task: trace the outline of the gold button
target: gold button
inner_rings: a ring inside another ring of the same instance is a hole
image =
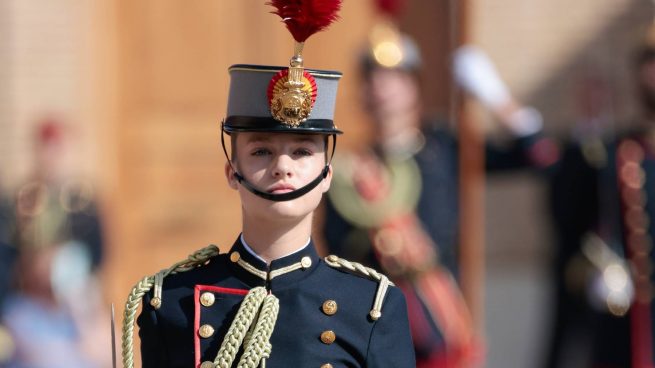
[[[310,257],[306,256],[301,259],[301,266],[306,269],[307,268],[311,267],[312,263],[312,261]]]
[[[326,300],[322,305],[322,309],[325,314],[330,316],[335,314],[337,311],[338,307],[336,301],[332,300]]]
[[[201,304],[206,307],[209,307],[213,305],[215,301],[215,297],[213,293],[209,292],[205,292],[201,294],[200,300]]]
[[[236,251],[235,251],[230,254],[230,260],[234,263],[238,262],[240,258],[240,254]]]
[[[200,366],[200,368],[214,368],[214,363],[210,361],[204,361]]]
[[[330,330],[327,330],[323,332],[320,337],[322,342],[325,344],[332,344],[335,340],[336,336],[334,332]]]
[[[212,336],[214,333],[214,329],[211,325],[205,324],[200,327],[198,332],[200,336],[204,338],[208,338]]]
[[[333,366],[329,363],[325,363],[327,364],[323,364],[320,368],[333,368]]]

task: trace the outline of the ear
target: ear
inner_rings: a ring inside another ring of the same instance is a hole
[[[234,174],[235,174],[234,170],[232,166],[229,161],[225,163],[224,171],[228,184],[232,189],[237,190],[238,188],[238,182]]]
[[[325,178],[321,182],[320,186],[321,186],[322,193],[326,193],[329,189],[331,185],[331,181],[333,176],[333,169],[331,164],[330,163],[328,172]]]

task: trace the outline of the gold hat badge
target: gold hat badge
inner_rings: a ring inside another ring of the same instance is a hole
[[[274,118],[284,124],[292,127],[296,127],[308,119],[318,92],[314,78],[304,70],[304,64],[302,53],[306,39],[315,33],[325,29],[338,18],[337,14],[341,6],[341,0],[273,0],[267,3],[275,8],[274,14],[280,16],[295,40],[294,54],[290,61],[290,67],[277,73],[270,81],[268,91],[268,96],[271,113]]]

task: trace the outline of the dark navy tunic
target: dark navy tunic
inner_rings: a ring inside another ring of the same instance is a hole
[[[383,304],[381,316],[376,322],[369,317],[379,282],[337,270],[327,265],[318,255],[312,243],[296,253],[271,262],[270,267],[247,251],[239,239],[229,253],[211,258],[208,264],[190,271],[169,276],[163,281],[162,307],[156,311],[149,303],[152,293],[144,297],[142,313],[138,318],[143,367],[198,367],[204,362],[214,360],[225,335],[246,293],[254,287],[264,286],[279,299],[280,310],[271,340],[272,352],[265,366],[270,368],[285,367],[337,367],[393,367],[406,368],[415,366],[413,347],[410,335],[405,301],[401,292],[396,287],[390,287]],[[241,258],[259,270],[269,272],[298,262],[306,256],[311,260],[311,266],[280,275],[267,282],[251,273],[229,259],[232,252],[238,252]],[[323,311],[322,304],[331,299],[337,303],[337,312],[329,315]],[[204,306],[199,300],[205,292],[213,293],[215,300],[211,306]],[[212,326],[215,332],[209,337],[200,337],[199,328],[204,325]],[[331,344],[321,341],[321,333],[332,330],[336,337]]]
[[[655,336],[655,304],[651,295],[641,296],[638,291],[636,300],[625,316],[617,316],[589,304],[589,289],[572,287],[574,281],[569,270],[576,260],[581,258],[585,236],[591,232],[599,235],[613,252],[631,263],[631,271],[636,281],[634,286],[639,287],[639,280],[651,285],[655,285],[655,274],[652,266],[655,262],[655,253],[650,245],[655,237],[655,228],[652,224],[655,217],[655,146],[649,139],[649,131],[636,130],[622,133],[615,137],[593,142],[598,144],[593,146],[586,142],[570,142],[552,175],[550,200],[557,238],[554,266],[556,281],[556,310],[548,367],[555,366],[555,362],[565,347],[561,342],[572,336],[588,336],[591,353],[590,360],[595,366],[612,367],[632,367],[653,366],[653,361],[646,363],[636,362],[632,356],[635,348],[655,351],[655,337],[650,341],[634,342],[635,328],[646,328]],[[647,245],[643,250],[634,249],[627,241],[631,239],[626,208],[629,191],[619,183],[632,177],[621,168],[622,156],[620,147],[627,142],[637,145],[641,152],[635,164],[638,181],[631,191],[640,193],[643,202],[636,206],[646,219],[641,230]],[[635,308],[638,304],[647,309],[646,315],[635,315]],[[651,273],[640,275],[638,264]]]

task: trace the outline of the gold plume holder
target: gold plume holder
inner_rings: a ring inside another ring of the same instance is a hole
[[[293,127],[297,127],[309,117],[312,107],[312,98],[311,93],[302,89],[305,85],[303,80],[304,72],[302,53],[304,42],[295,42],[294,55],[290,61],[290,66],[288,69],[288,78],[281,92],[273,96],[271,103],[271,112],[273,117],[284,124]]]

